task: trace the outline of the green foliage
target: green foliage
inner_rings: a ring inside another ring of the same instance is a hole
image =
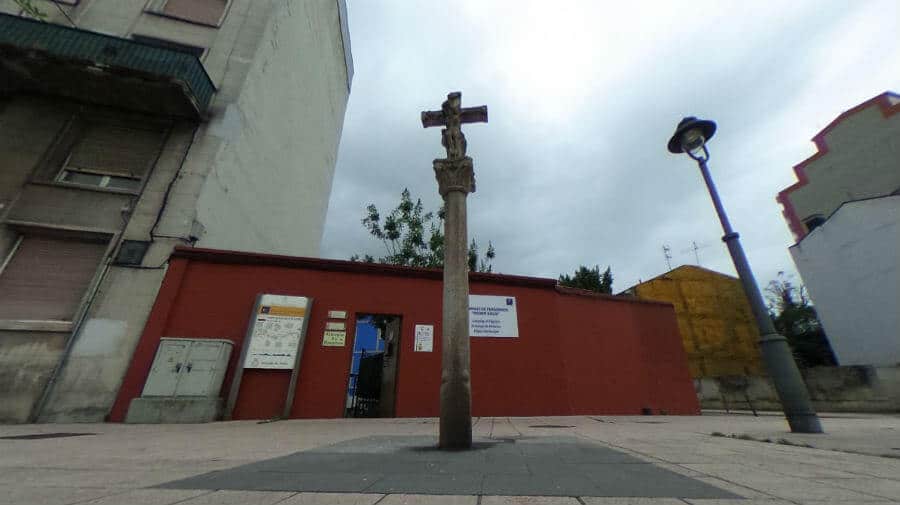
[[[576,270],[572,276],[565,274],[560,275],[558,283],[562,286],[583,289],[608,294],[612,294],[613,277],[609,266],[601,275],[598,264],[591,268],[582,265]]]
[[[796,286],[779,271],[777,280],[772,280],[766,288],[768,307],[777,331],[787,339],[799,366],[803,367],[824,366],[832,366],[836,364],[834,355],[819,321],[815,308],[811,305],[804,286]]]
[[[445,212],[443,207],[436,212],[425,212],[420,198],[413,202],[409,189],[404,189],[397,207],[383,219],[375,204],[369,204],[366,208],[367,215],[360,221],[371,235],[382,242],[387,254],[377,259],[370,255],[354,255],[350,259],[354,261],[374,262],[406,266],[433,268],[443,268],[444,242],[443,224]],[[470,271],[491,272],[495,251],[490,241],[483,256],[479,255],[479,246],[473,238],[468,250],[468,263]]]
[[[495,251],[491,242],[489,242],[488,247],[483,258],[480,259],[478,251],[478,246],[475,240],[473,239],[469,246],[467,262],[469,271],[486,272],[492,272],[492,267],[491,262],[495,256]]]
[[[30,17],[43,20],[48,16],[37,7],[33,4],[32,0],[13,0],[15,4],[16,4],[22,9],[23,13]]]

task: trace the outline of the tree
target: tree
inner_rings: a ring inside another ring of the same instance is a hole
[[[828,366],[836,365],[836,361],[815,309],[811,304],[804,285],[796,286],[785,276],[784,272],[779,272],[776,280],[770,281],[766,289],[769,312],[777,331],[787,339],[796,360],[801,367]]]
[[[366,208],[367,215],[360,221],[371,235],[382,242],[387,254],[377,259],[369,254],[352,256],[351,261],[374,262],[406,266],[434,268],[443,268],[444,244],[443,223],[445,212],[443,206],[436,212],[425,212],[421,199],[412,200],[409,190],[404,188],[398,206],[383,219],[375,204],[369,204]],[[479,254],[479,247],[474,238],[468,247],[468,263],[470,271],[491,272],[495,251],[490,241],[483,256]]]
[[[609,266],[601,275],[598,264],[591,268],[582,265],[576,270],[572,276],[565,274],[561,274],[559,278],[559,284],[562,286],[583,289],[608,294],[612,294],[613,277]]]
[[[18,5],[22,9],[23,13],[33,18],[44,20],[47,16],[43,11],[33,4],[32,0],[14,0],[14,3]]]

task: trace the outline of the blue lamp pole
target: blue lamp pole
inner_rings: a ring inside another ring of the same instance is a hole
[[[708,169],[709,152],[706,145],[716,131],[716,123],[687,116],[680,122],[668,143],[668,149],[672,154],[686,153],[697,162],[724,231],[723,240],[726,244],[757,323],[760,335],[759,342],[762,358],[768,373],[772,379],[792,432],[801,433],[823,433],[823,428],[810,400],[808,392],[785,337],[776,331],[740,242],[738,233],[733,230]]]

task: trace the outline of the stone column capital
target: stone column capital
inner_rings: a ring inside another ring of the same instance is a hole
[[[453,159],[434,159],[433,166],[439,186],[439,192],[443,198],[451,191],[459,191],[467,194],[475,191],[475,181],[473,165],[473,159],[468,157]]]

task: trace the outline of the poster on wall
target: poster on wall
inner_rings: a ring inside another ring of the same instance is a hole
[[[415,335],[414,352],[433,352],[433,347],[434,325],[415,325]]]
[[[301,340],[305,336],[307,315],[311,301],[306,297],[263,294],[260,299],[250,335],[243,368],[266,369],[293,369]]]
[[[469,295],[469,327],[470,337],[484,337],[515,338],[519,336],[518,329],[516,303],[515,297],[505,296]]]
[[[325,330],[323,337],[323,341],[322,345],[328,347],[344,347],[346,343],[346,331],[332,330]]]

